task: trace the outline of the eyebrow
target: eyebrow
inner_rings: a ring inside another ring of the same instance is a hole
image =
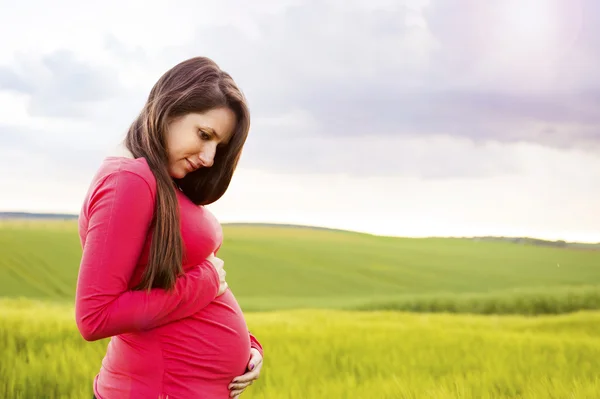
[[[202,129],[204,129],[208,131],[214,135],[215,136],[224,144],[228,144],[228,142],[224,141],[222,137],[212,128],[207,126],[202,126]]]
[[[206,126],[202,126],[201,124],[200,129],[207,131],[215,136],[219,139],[221,139],[221,137],[213,128]]]

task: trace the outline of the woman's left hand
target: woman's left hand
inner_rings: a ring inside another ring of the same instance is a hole
[[[241,393],[259,377],[263,362],[263,358],[259,351],[255,348],[251,348],[251,354],[250,359],[247,366],[246,373],[233,379],[232,383],[229,386],[230,392],[230,397],[237,399]]]

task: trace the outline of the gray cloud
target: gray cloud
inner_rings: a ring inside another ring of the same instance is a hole
[[[12,67],[4,66],[0,68],[0,89],[16,91],[30,96],[31,100],[29,107],[30,114],[34,116],[69,117],[84,117],[92,106],[99,102],[118,96],[123,90],[120,84],[116,71],[107,67],[93,66],[80,60],[70,50],[61,50],[42,55],[38,58],[21,58],[18,64]]]
[[[73,137],[50,133],[46,130],[11,126],[0,124],[0,142],[3,150],[24,152],[27,156],[21,161],[25,163],[32,159],[38,160],[42,159],[56,166],[64,167],[70,173],[89,173],[95,170],[99,162],[105,154],[105,150],[101,147],[90,145],[85,145],[86,141],[85,136],[93,134],[92,131],[82,131],[78,140]],[[73,171],[73,165],[77,165],[77,170]]]
[[[379,136],[341,140],[333,137],[308,139],[300,137],[289,138],[285,140],[262,140],[251,137],[248,141],[242,160],[243,166],[285,173],[319,174],[324,172],[362,177],[379,176],[407,176],[428,179],[441,179],[454,177],[475,178],[517,174],[523,165],[516,153],[504,147],[491,147],[475,145],[466,140],[458,141],[448,136],[425,141]]]
[[[284,113],[302,109],[318,121],[313,130],[302,132],[303,136],[334,137],[386,134],[390,136],[448,134],[478,141],[528,141],[554,146],[587,145],[600,142],[600,113],[598,109],[600,78],[596,71],[600,67],[599,24],[600,7],[592,0],[578,3],[580,14],[565,12],[563,54],[548,60],[540,60],[523,57],[530,50],[525,47],[511,59],[510,46],[498,39],[506,47],[497,47],[485,35],[485,25],[495,22],[495,6],[484,2],[467,1],[464,7],[439,0],[426,12],[428,28],[407,23],[414,11],[398,2],[378,10],[334,3],[318,4],[318,14],[312,1],[288,8],[284,15],[270,16],[256,21],[257,38],[230,27],[200,30],[193,44],[168,52],[173,61],[194,54],[206,54],[213,57],[231,72],[248,94],[255,115],[277,117]],[[213,33],[219,41],[207,40]],[[487,65],[488,60],[496,60],[497,64]],[[507,25],[506,37],[511,33]]]
[[[403,135],[422,135],[447,134],[479,141],[527,141],[562,147],[566,144],[583,144],[593,141],[600,143],[600,107],[595,94],[574,94],[549,97],[528,94],[457,91],[431,91],[399,92],[386,89],[378,92],[365,90],[363,95],[354,95],[341,98],[336,94],[322,93],[311,101],[306,100],[303,105],[321,124],[320,134],[331,134],[340,137],[374,134]]]
[[[480,145],[490,142],[531,142],[560,148],[571,147],[597,149],[600,141],[600,3],[593,0],[573,0],[562,12],[558,45],[545,50],[537,41],[518,40],[512,27],[497,19],[499,3],[465,0],[460,3],[436,0],[420,14],[416,7],[397,2],[375,1],[365,3],[309,0],[290,5],[275,12],[245,13],[244,24],[203,27],[188,41],[183,40],[162,52],[161,64],[166,68],[188,57],[208,55],[233,75],[249,98],[253,119],[253,129],[244,158],[246,166],[295,172],[344,171],[366,174],[409,174],[439,178],[451,175],[482,176],[517,172],[519,164],[496,152],[468,150],[470,161],[462,158],[463,152],[421,149],[422,157],[414,156],[413,147],[398,148],[400,138],[432,138],[450,136]],[[0,89],[18,91],[31,96],[31,114],[84,117],[123,132],[141,106],[146,93],[126,91],[118,82],[116,71],[120,63],[111,68],[87,65],[66,50],[45,56],[35,62],[25,61],[15,68],[0,67]],[[156,53],[151,57],[138,46],[127,46],[109,34],[104,47],[122,63],[156,69]],[[492,34],[487,27],[497,26]]]
[[[114,55],[119,58],[122,62],[142,63],[151,62],[147,55],[143,48],[139,46],[126,46],[123,42],[119,41],[117,37],[112,34],[108,34],[105,39],[105,49],[110,53]]]
[[[387,9],[371,10],[348,6],[319,6],[321,13],[313,13],[310,2],[290,9],[285,14],[261,19],[256,26],[260,35],[254,37],[236,29],[200,30],[192,45],[171,50],[172,61],[194,54],[208,54],[231,72],[248,94],[255,116],[280,120],[291,114],[305,116],[305,122],[255,123],[245,156],[247,165],[268,169],[304,172],[333,171],[357,174],[407,174],[430,178],[457,176],[479,177],[519,172],[520,162],[493,151],[440,151],[424,149],[419,157],[393,139],[400,137],[434,137],[447,135],[482,144],[488,142],[530,142],[558,148],[576,147],[596,151],[600,143],[600,42],[600,4],[591,0],[572,3],[563,14],[565,18],[563,48],[555,49],[559,55],[550,59],[534,59],[535,52],[525,46],[514,56],[508,43],[497,47],[483,33],[495,16],[494,4],[467,0],[463,6],[439,0],[433,2],[426,15],[427,28],[406,25],[412,11],[398,3]],[[376,138],[388,142],[387,148],[367,145]],[[219,37],[218,43],[206,40],[212,32]]]
[[[0,89],[8,90],[23,93],[30,94],[34,91],[31,85],[27,83],[23,76],[20,75],[10,68],[5,66],[0,66]]]

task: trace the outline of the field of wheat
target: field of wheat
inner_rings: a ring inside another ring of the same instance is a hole
[[[598,398],[600,385],[600,252],[456,239],[408,239],[377,237],[352,233],[289,228],[225,226],[225,242],[220,256],[225,260],[229,284],[244,308],[249,327],[265,347],[265,362],[261,378],[244,393],[241,398],[281,399],[360,398],[386,399],[416,398]],[[0,393],[0,398],[91,398],[91,382],[98,370],[108,341],[86,342],[81,338],[74,324],[73,298],[80,252],[75,222],[5,222],[0,225]]]
[[[520,316],[485,316],[414,314],[395,312],[351,312],[335,310],[297,310],[247,314],[248,325],[266,346],[265,363],[261,378],[242,395],[246,398],[278,399],[335,398],[540,398],[597,398],[600,391],[600,312],[584,312],[568,315],[531,318]],[[0,304],[0,398],[91,398],[91,378],[97,371],[106,346],[106,340],[91,343],[83,341],[74,327],[72,309],[68,305],[20,300],[2,300]]]

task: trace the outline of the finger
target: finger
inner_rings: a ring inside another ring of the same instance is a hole
[[[234,398],[238,398],[244,390],[235,390],[237,391],[232,391],[230,395],[230,397]]]
[[[259,375],[260,369],[260,367],[257,367],[252,371],[235,378],[232,383],[247,382],[257,379]]]
[[[263,360],[261,355],[259,354],[261,353],[253,352],[252,356],[249,362],[248,367],[249,370],[252,370],[259,365],[262,361]]]
[[[232,381],[233,383],[242,382],[246,382],[254,380],[258,378],[259,377],[262,366],[262,362],[259,362],[257,366],[255,366],[253,370],[246,373],[233,379]]]
[[[252,381],[250,381],[248,382],[233,383],[228,386],[228,388],[231,390],[235,390],[244,389],[246,388],[254,382]]]

